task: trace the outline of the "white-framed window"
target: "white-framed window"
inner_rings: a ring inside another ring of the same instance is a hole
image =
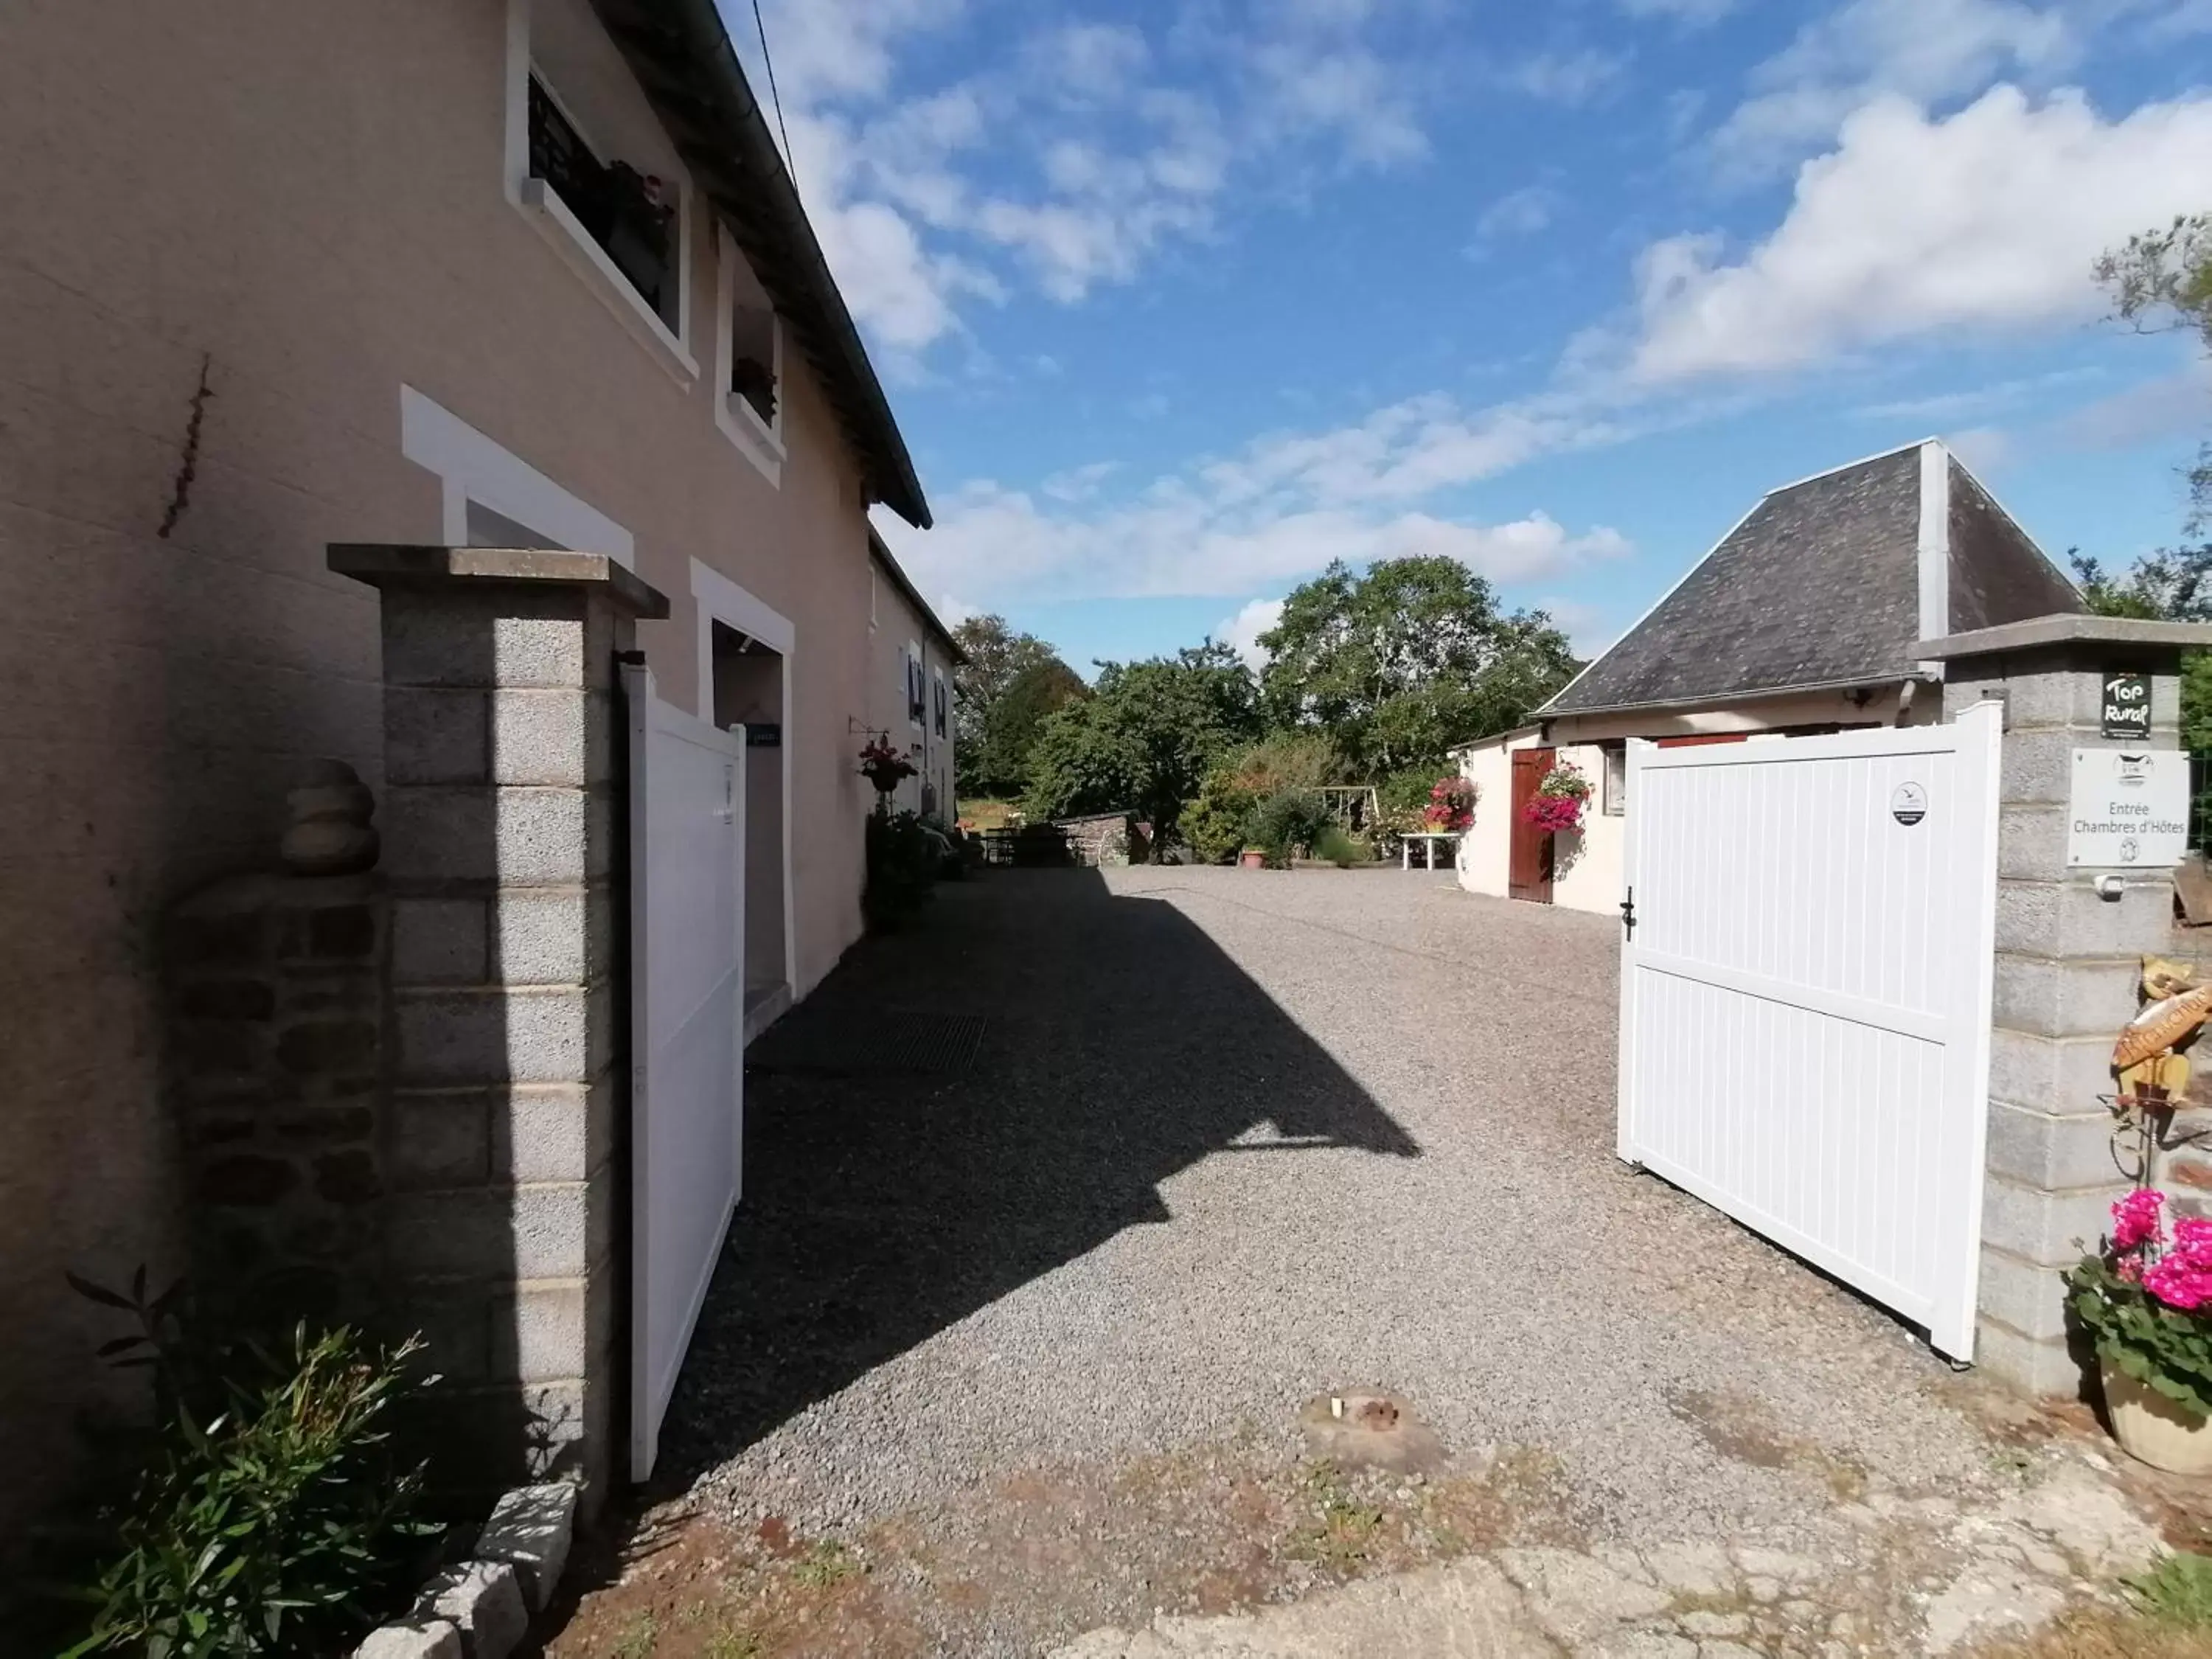
[[[923,729],[927,716],[927,684],[925,666],[919,641],[909,641],[906,648],[906,690],[908,718],[911,726],[917,730]]]
[[[1602,815],[1620,816],[1625,814],[1626,801],[1626,756],[1625,742],[1607,744],[1603,749]]]
[[[695,195],[669,142],[589,11],[550,4],[536,16],[530,0],[509,0],[506,141],[507,193],[513,203],[671,374],[687,384],[700,372],[691,343],[690,273],[693,261]],[[545,27],[544,52],[533,30]]]
[[[940,740],[948,735],[950,704],[950,693],[945,676],[942,667],[933,670],[932,700],[932,727],[934,736]]]
[[[780,487],[784,446],[783,324],[732,237],[723,228],[717,231],[717,308],[715,418],[718,427],[774,486]]]

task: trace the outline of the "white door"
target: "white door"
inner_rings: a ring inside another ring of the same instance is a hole
[[[1626,884],[1632,905],[1622,962],[1619,1151],[1915,1322],[1947,1355],[1972,1357],[1992,983],[2000,709],[1989,703],[1948,726],[1695,747],[1629,746]]]
[[[631,1474],[641,1481],[652,1473],[661,1424],[740,1192],[742,1137],[744,739],[658,700],[648,669],[624,668],[629,729],[631,947]]]

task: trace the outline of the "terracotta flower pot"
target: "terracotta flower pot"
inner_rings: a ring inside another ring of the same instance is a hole
[[[2100,1364],[2102,1388],[2114,1434],[2123,1449],[2140,1462],[2170,1473],[2191,1475],[2212,1473],[2212,1422],[2108,1364]]]
[[[1239,867],[1248,869],[1262,869],[1266,867],[1267,855],[1262,849],[1245,848],[1241,851],[1238,860]]]

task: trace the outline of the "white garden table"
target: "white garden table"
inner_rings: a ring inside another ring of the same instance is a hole
[[[1419,841],[1425,843],[1425,868],[1430,871],[1436,870],[1435,854],[1438,842],[1452,843],[1455,846],[1462,832],[1424,831],[1407,833],[1401,836],[1401,869],[1411,870],[1411,848],[1413,842]]]

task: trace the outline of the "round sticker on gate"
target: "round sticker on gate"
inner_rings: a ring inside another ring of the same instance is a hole
[[[1901,826],[1911,827],[1918,824],[1926,816],[1927,800],[1924,789],[1917,783],[1906,782],[1899,785],[1891,796],[1890,805],[1892,816]]]

